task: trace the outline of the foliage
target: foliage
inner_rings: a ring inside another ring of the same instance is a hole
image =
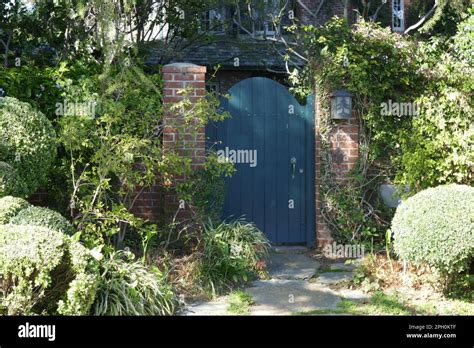
[[[411,129],[402,131],[400,138],[400,148],[403,154],[397,159],[400,168],[396,179],[402,184],[408,184],[415,192],[425,188],[449,183],[470,184],[474,183],[474,174],[471,169],[474,165],[474,103],[472,97],[472,89],[474,85],[474,62],[472,58],[472,48],[474,44],[474,9],[466,20],[459,24],[458,34],[447,43],[448,51],[438,50],[439,42],[425,44],[419,58],[430,77],[430,82],[426,87],[426,91],[416,102],[421,106],[419,116],[413,120]]]
[[[474,254],[474,187],[463,185],[450,184],[427,189],[416,194],[405,201],[398,207],[392,223],[392,229],[394,241],[394,250],[401,259],[420,264],[424,263],[434,267],[443,273],[451,275],[468,270]]]
[[[219,159],[214,152],[209,152],[206,157],[203,167],[196,171],[192,171],[186,181],[178,184],[177,189],[180,198],[187,202],[191,202],[196,214],[197,218],[204,221],[208,219],[215,221],[221,220],[225,196],[225,181],[224,177],[230,176],[234,171],[233,164],[220,162]]]
[[[411,127],[411,117],[381,116],[381,105],[390,101],[401,102],[413,102],[421,91],[423,77],[415,60],[416,45],[408,39],[380,27],[375,23],[361,22],[351,27],[343,20],[335,18],[329,21],[322,27],[302,26],[299,32],[295,30],[295,34],[305,48],[310,61],[307,67],[299,74],[300,78],[293,78],[297,91],[303,92],[315,85],[320,102],[321,112],[320,136],[322,149],[321,179],[322,213],[334,236],[342,243],[382,243],[393,212],[385,207],[378,195],[378,186],[393,179],[396,169],[391,163],[391,159],[399,154],[398,143],[399,135],[403,130]],[[332,170],[333,151],[329,145],[332,132],[337,124],[329,119],[330,111],[329,96],[336,89],[345,89],[353,94],[354,107],[359,120],[359,162],[346,181],[337,180],[337,174]]]
[[[228,300],[229,304],[227,311],[231,313],[237,315],[247,315],[251,313],[249,308],[254,302],[251,295],[241,290],[231,292],[228,296]]]
[[[186,46],[185,38],[188,42],[207,36],[199,30],[201,14],[206,9],[217,5],[218,0],[205,0],[198,2],[186,0],[176,0],[171,3],[166,1],[125,0],[118,3],[112,0],[93,0],[61,1],[51,0],[35,1],[32,7],[30,1],[18,0],[0,2],[0,35],[4,43],[3,47],[5,66],[11,66],[15,57],[34,59],[36,63],[48,63],[66,60],[88,59],[90,61],[97,61],[101,64],[110,64],[114,59],[115,54],[121,54],[124,50],[131,51],[148,41],[156,41],[164,45],[161,63],[165,63],[171,59],[177,51]]]
[[[101,266],[101,280],[99,284],[96,298],[93,307],[93,315],[171,315],[177,310],[177,302],[172,290],[166,282],[165,275],[155,268],[150,270],[140,262],[134,260],[133,254],[122,251],[118,251],[102,261]]]
[[[69,221],[57,212],[47,208],[41,207],[31,206],[20,211],[10,220],[9,224],[20,225],[30,225],[44,227],[54,231],[58,231],[66,234],[72,236],[75,232],[74,228]]]
[[[368,301],[358,302],[360,301],[343,300],[339,302],[336,309],[330,309],[316,310],[300,313],[303,315],[313,315],[336,314],[363,315],[412,315],[414,311],[405,304],[398,294],[386,294],[380,291],[376,291]]]
[[[438,6],[431,17],[420,27],[419,31],[423,36],[434,35],[440,35],[448,37],[454,35],[457,29],[457,25],[462,19],[463,15],[472,5],[472,1],[468,0],[438,0]],[[429,1],[432,3],[435,1]]]
[[[441,184],[452,183],[469,184],[474,182],[474,173],[472,169],[474,165],[474,105],[470,96],[456,89],[449,88],[444,88],[437,94],[423,96],[418,101],[422,107],[421,115],[413,121],[413,127],[402,136],[400,144],[403,153],[400,158],[401,168],[397,178],[402,183],[407,184],[416,191]]]
[[[1,225],[0,230],[0,265],[1,303],[9,315],[53,314],[74,315],[82,315],[87,314],[94,298],[97,280],[97,264],[88,251],[78,243],[73,241],[67,236],[59,232],[36,226],[14,225]]]
[[[257,229],[254,225],[243,220],[236,220],[229,222],[224,222],[217,224],[210,222],[204,226],[202,238],[202,253],[201,278],[208,289],[215,293],[225,287],[230,287],[234,284],[249,280],[259,272],[265,269],[265,258],[269,248],[269,242],[261,231]]]
[[[33,62],[25,62],[19,67],[13,66],[6,69],[1,67],[0,68],[1,81],[0,86],[6,96],[13,97],[23,102],[27,102],[47,116],[50,121],[54,122],[55,118],[54,112],[56,103],[60,101],[62,91],[60,83],[68,73],[71,75],[76,71],[69,72],[67,67],[64,63],[60,65],[51,67],[35,66]],[[92,69],[92,65],[88,68]]]
[[[23,184],[17,172],[14,167],[9,164],[5,162],[0,162],[0,191],[4,196],[20,194],[23,190],[21,186]]]
[[[105,244],[115,247],[121,247],[127,233],[133,230],[138,232],[146,224],[144,220],[134,216],[130,212],[140,194],[147,188],[156,184],[158,172],[162,186],[171,188],[175,177],[185,176],[191,178],[192,169],[189,158],[184,158],[171,151],[164,152],[161,142],[162,131],[161,79],[159,74],[145,76],[141,69],[130,62],[130,65],[120,65],[113,69],[105,70],[102,75],[92,76],[78,83],[89,90],[89,95],[95,95],[97,106],[96,118],[72,117],[60,119],[61,133],[61,141],[70,157],[63,164],[64,171],[69,170],[69,191],[71,195],[70,205],[77,226],[81,231],[81,238],[90,247]],[[197,132],[197,128],[206,124],[209,119],[219,119],[223,116],[216,112],[217,102],[215,98],[202,98],[194,104],[185,96],[182,102],[173,106],[182,111],[190,133]],[[216,166],[210,164],[205,167],[213,170]]]
[[[64,160],[64,172],[69,171],[70,208],[77,226],[82,232],[81,238],[92,247],[102,244],[116,235],[114,245],[120,245],[129,229],[144,222],[134,216],[129,211],[143,188],[151,186],[155,183],[156,175],[167,163],[167,159],[162,156],[159,136],[160,106],[160,92],[155,84],[158,80],[158,76],[145,77],[138,68],[122,69],[105,75],[96,75],[78,82],[77,87],[71,86],[67,93],[73,97],[84,88],[91,95],[95,95],[97,107],[96,117],[65,117],[60,119],[61,141],[70,157]]]
[[[8,224],[13,217],[17,215],[20,211],[29,207],[31,205],[27,201],[21,198],[9,196],[0,198],[0,225]]]
[[[21,189],[17,192],[0,192],[0,196],[4,196],[8,194],[14,193],[19,196],[25,197],[35,192],[38,187],[44,183],[49,170],[56,153],[55,134],[53,127],[47,118],[40,112],[35,111],[29,104],[21,102],[14,98],[6,97],[0,97],[0,159],[14,168],[20,177],[22,184],[17,186]]]

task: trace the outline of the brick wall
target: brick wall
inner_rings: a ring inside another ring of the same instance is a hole
[[[141,192],[137,198],[131,210],[130,211],[136,216],[144,218],[149,220],[153,222],[157,222],[160,218],[164,216],[164,192],[162,188],[157,185],[147,188],[139,189]]]
[[[342,185],[347,176],[348,172],[355,166],[359,155],[359,123],[354,112],[352,118],[348,120],[333,120],[331,131],[329,135],[330,161],[330,169],[336,174],[336,178]],[[325,222],[321,212],[323,202],[320,194],[321,180],[321,168],[323,164],[323,160],[321,150],[321,118],[325,116],[320,106],[320,100],[316,97],[315,109],[315,124],[316,140],[315,149],[316,159],[315,192],[316,202],[315,206],[317,242],[317,246],[321,248],[328,243],[332,243],[333,240],[329,228]]]
[[[358,120],[354,117],[350,120],[338,120],[334,122],[333,127],[329,136],[330,144],[330,149],[331,167],[339,180],[344,180],[351,169],[353,169],[357,161],[359,152],[359,129]]]
[[[164,97],[163,99],[165,112],[164,116],[163,145],[164,151],[174,151],[180,155],[191,159],[191,166],[195,169],[199,169],[203,164],[205,160],[205,127],[199,126],[191,122],[186,125],[183,115],[177,110],[172,110],[171,107],[185,98],[188,98],[191,102],[195,102],[205,95],[205,81],[206,67],[196,65],[189,63],[173,63],[163,67],[164,91]],[[165,214],[168,215],[177,212],[178,219],[190,217],[191,209],[185,202],[181,202],[175,192],[172,191],[165,194]],[[186,97],[180,93],[181,90],[190,87],[191,91]],[[175,177],[175,182],[185,181],[186,177]]]

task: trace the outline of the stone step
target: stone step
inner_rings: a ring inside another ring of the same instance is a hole
[[[320,266],[319,262],[304,254],[294,254],[272,253],[268,260],[268,271],[271,278],[284,279],[298,279],[302,280],[311,278],[316,273]]]
[[[316,284],[312,284],[303,280],[281,280],[274,279],[265,281],[259,281],[252,283],[252,287],[246,289],[245,291],[251,295],[256,304],[251,307],[251,313],[254,315],[287,315],[291,313],[300,313],[320,309],[336,309],[338,304],[341,300],[339,296],[329,289]]]
[[[353,272],[324,272],[326,273],[321,273],[315,277],[311,279],[311,283],[316,283],[328,285],[331,284],[335,284],[339,283],[343,281],[348,281],[352,280],[353,276]]]
[[[303,246],[273,246],[272,249],[275,253],[288,254],[304,254],[308,252],[309,250],[307,247]]]

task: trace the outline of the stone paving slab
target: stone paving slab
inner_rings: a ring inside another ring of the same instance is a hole
[[[331,290],[318,284],[310,283],[303,280],[285,280],[273,279],[271,280],[259,281],[252,283],[252,287],[246,289],[246,292],[250,294],[255,302],[255,305],[250,308],[252,315],[286,315],[303,312],[306,312],[317,309],[333,309],[337,308],[337,304],[341,301],[340,297]]]
[[[305,254],[308,252],[308,248],[303,246],[275,246],[271,249],[276,253],[280,253],[295,254]]]
[[[188,305],[182,315],[191,316],[212,316],[233,315],[227,311],[228,305],[224,298],[215,301],[194,303],[190,305]]]
[[[353,277],[353,273],[351,272],[325,272],[327,273],[322,273],[315,278],[313,282],[314,283],[318,283],[327,285],[331,284],[335,284],[339,283],[343,281],[348,281],[352,279]]]
[[[320,263],[305,254],[272,253],[269,258],[268,265],[268,271],[271,278],[282,279],[309,279],[316,273],[320,266]]]
[[[366,294],[360,290],[342,289],[335,291],[338,295],[342,297],[346,300],[354,301],[359,302],[364,302],[369,300],[370,299],[370,295]]]
[[[336,263],[334,263],[330,265],[330,270],[337,270],[354,271],[357,266],[354,264]]]

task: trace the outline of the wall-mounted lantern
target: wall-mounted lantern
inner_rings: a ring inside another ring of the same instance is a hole
[[[347,91],[343,90],[338,90],[330,95],[331,101],[331,119],[350,119],[352,116],[352,94]]]

